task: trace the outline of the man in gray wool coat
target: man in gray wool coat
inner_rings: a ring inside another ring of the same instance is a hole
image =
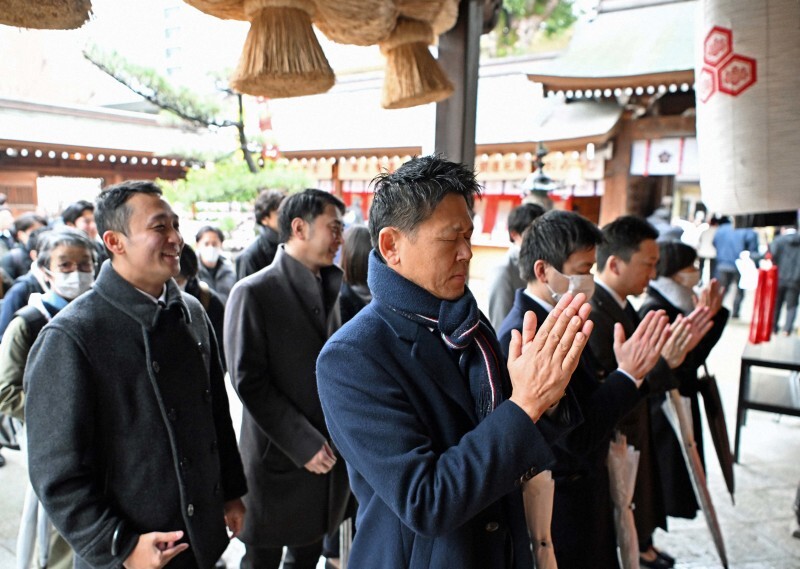
[[[225,526],[236,536],[243,527],[246,483],[231,421],[216,338],[201,303],[181,292],[172,277],[178,274],[182,241],[177,216],[152,182],[126,182],[106,189],[98,198],[96,222],[111,260],[104,263],[92,290],[70,303],[42,331],[32,349],[24,378],[30,475],[35,490],[56,528],[76,551],[75,567],[119,568],[210,568],[225,550],[230,539]]]

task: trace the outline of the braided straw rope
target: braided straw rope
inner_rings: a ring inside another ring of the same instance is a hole
[[[330,40],[340,43],[365,46],[374,45],[388,36],[394,28],[398,13],[394,0],[316,0],[317,13],[314,23]]]
[[[79,28],[89,19],[92,9],[91,0],[38,0],[34,2],[30,0],[0,0],[0,24],[35,29],[52,29],[69,30]]]

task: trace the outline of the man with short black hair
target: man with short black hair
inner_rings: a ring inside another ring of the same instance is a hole
[[[613,349],[619,363],[607,376],[598,377],[593,352],[585,349],[578,366],[571,378],[568,390],[577,400],[585,421],[554,448],[557,460],[553,473],[555,484],[552,527],[554,551],[560,569],[583,569],[587,567],[617,568],[617,552],[608,474],[604,463],[614,425],[641,400],[648,389],[640,389],[646,375],[656,363],[661,347],[667,338],[666,327],[668,322],[665,314],[653,312],[627,340],[621,327],[612,331]],[[525,233],[520,253],[520,266],[528,287],[517,291],[513,308],[499,329],[500,344],[505,350],[510,343],[512,331],[522,329],[524,312],[531,310],[541,322],[564,294],[581,292],[591,299],[595,291],[592,273],[597,249],[604,241],[601,231],[587,219],[574,212],[553,210],[536,219]]]
[[[519,253],[523,233],[537,217],[545,213],[545,209],[538,204],[530,203],[524,203],[511,210],[507,221],[509,237],[512,244],[503,263],[493,269],[489,279],[489,297],[488,316],[493,326],[497,331],[513,305],[515,290],[526,287],[526,281],[520,276]]]
[[[278,210],[286,195],[282,190],[262,190],[255,202],[254,211],[258,236],[236,259],[236,267],[237,279],[241,280],[245,277],[254,273],[271,264],[276,254],[278,246],[281,242],[278,230]]]
[[[216,340],[200,303],[179,290],[172,277],[178,274],[180,252],[184,244],[177,217],[154,183],[126,182],[105,189],[97,199],[96,221],[111,260],[104,264],[92,289],[68,305],[43,329],[31,351],[24,376],[30,479],[50,519],[76,552],[75,567],[180,567],[207,569],[213,566],[229,543],[226,526],[237,536],[242,529],[246,483],[231,421]]]
[[[101,265],[108,257],[102,241],[98,240],[98,234],[94,216],[95,207],[93,203],[86,200],[79,200],[66,207],[62,213],[62,219],[65,225],[76,228],[84,233],[93,241],[97,259],[97,271],[99,272]]]
[[[346,470],[329,438],[316,386],[316,359],[326,340],[341,326],[338,297],[343,274],[333,260],[342,242],[344,204],[332,194],[311,188],[285,199],[278,210],[278,225],[282,242],[270,266],[239,281],[231,291],[224,321],[225,349],[231,381],[244,405],[240,447],[251,492],[244,498],[247,509],[245,529],[241,537],[246,549],[242,569],[278,569],[284,545],[289,547],[294,569],[315,569],[322,550],[322,539],[341,524],[350,494]]]
[[[347,462],[353,491],[358,501],[358,529],[348,562],[354,567],[391,569],[457,567],[461,569],[529,569],[533,564],[520,487],[554,460],[549,446],[576,425],[578,417],[570,400],[559,403],[592,326],[584,324],[588,308],[582,295],[565,297],[535,336],[535,318],[530,314],[521,333],[515,333],[508,362],[502,361],[494,332],[467,287],[473,226],[468,204],[481,192],[472,170],[432,155],[411,160],[392,173],[378,177],[368,220],[374,249],[369,260],[368,281],[374,299],[328,341],[317,362],[319,392],[332,438]]]
[[[597,260],[596,290],[591,302],[593,308],[590,318],[594,323],[596,333],[590,338],[589,343],[597,365],[596,371],[600,377],[605,377],[618,367],[613,341],[614,327],[620,325],[627,336],[633,334],[641,320],[627,297],[641,295],[656,275],[656,267],[659,259],[658,230],[645,220],[634,216],[622,216],[604,227],[602,231],[604,240],[598,247]],[[656,528],[667,529],[666,512],[663,499],[650,418],[650,405],[644,399],[618,423],[617,428],[640,453],[636,484],[633,500],[636,505],[634,512],[642,566],[666,569],[674,565],[674,558],[655,548],[652,539]],[[689,319],[680,318],[671,329],[671,335],[661,350],[661,356],[647,377],[652,393],[675,387],[679,384],[670,371],[681,364],[697,339],[711,326],[706,312],[699,310]]]

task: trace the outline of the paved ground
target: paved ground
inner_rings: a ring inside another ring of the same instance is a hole
[[[719,469],[710,453],[711,441],[706,441],[709,484],[725,538],[730,568],[735,569],[800,569],[800,539],[791,538],[794,516],[791,507],[800,477],[800,418],[781,416],[751,411],[743,435],[740,464],[736,466],[736,506],[732,505]],[[8,464],[0,473],[0,569],[12,569],[15,565],[15,540],[25,484],[24,457],[19,453],[4,451]],[[670,520],[670,533],[658,532],[655,539],[657,545],[673,554],[679,561],[678,568],[716,568],[721,567],[704,520],[700,517],[694,520]],[[732,442],[738,386],[739,358],[747,338],[747,321],[731,321],[721,341],[709,359],[709,369],[717,376],[725,406]],[[234,542],[224,556],[231,567],[236,565],[242,551],[241,544]],[[233,415],[238,418],[240,412],[238,406],[233,406]],[[746,301],[744,315],[747,319],[749,305]]]

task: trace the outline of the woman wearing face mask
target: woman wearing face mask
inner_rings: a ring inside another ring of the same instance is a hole
[[[45,293],[32,293],[27,305],[18,311],[6,330],[0,348],[0,412],[14,417],[24,423],[24,404],[23,377],[28,354],[41,329],[62,309],[70,302],[91,288],[94,280],[95,262],[95,251],[93,243],[82,232],[64,227],[51,231],[42,236],[39,242],[36,262],[43,275],[47,287]],[[26,514],[36,516],[37,502],[33,489],[28,487],[18,541],[18,551],[33,551],[33,543],[36,538],[35,524]],[[56,568],[72,567],[72,552],[66,542],[53,530],[50,540],[47,567]],[[53,372],[57,371],[58,362],[53,362]],[[39,524],[47,523],[45,519],[40,519]]]
[[[714,280],[702,291],[696,289],[700,279],[700,273],[695,249],[681,242],[666,242],[659,245],[660,256],[657,267],[657,278],[650,282],[644,302],[639,312],[641,316],[652,310],[664,310],[673,322],[679,314],[687,315],[693,311],[700,298],[712,313],[713,326],[688,354],[683,363],[672,371],[680,382],[679,389],[682,395],[690,398],[695,439],[697,443],[699,455],[703,460],[703,452],[698,393],[698,371],[721,336],[729,315],[727,309],[721,307],[721,295]],[[661,408],[664,395],[651,400],[651,413],[653,434],[667,515],[675,517],[694,518],[698,508],[691,482],[677,438]],[[715,293],[709,297],[710,289],[716,289]]]
[[[230,291],[236,281],[235,271],[232,263],[222,253],[222,245],[224,241],[224,235],[219,228],[211,226],[204,226],[196,233],[196,244],[195,248],[200,261],[199,266],[198,278],[209,285],[219,296],[224,304],[227,300]]]

